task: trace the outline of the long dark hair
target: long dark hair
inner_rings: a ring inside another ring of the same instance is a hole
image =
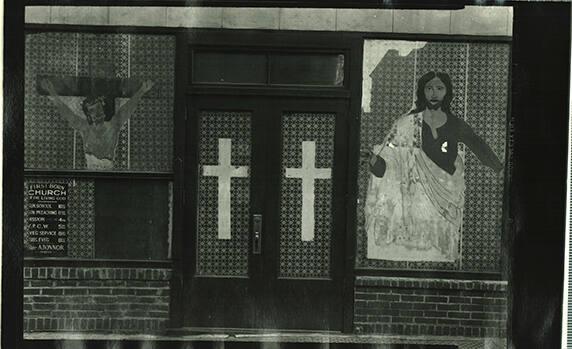
[[[453,89],[452,82],[450,77],[447,73],[441,72],[430,71],[422,76],[419,80],[417,85],[415,107],[410,113],[417,113],[422,111],[426,109],[428,102],[425,97],[424,89],[426,84],[433,79],[437,77],[442,81],[445,86],[447,90],[442,102],[441,107],[443,111],[449,115],[452,115],[450,108],[450,104],[453,98]]]

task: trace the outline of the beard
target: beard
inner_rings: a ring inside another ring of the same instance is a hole
[[[433,102],[427,101],[427,108],[431,110],[436,110],[442,107],[442,101]]]
[[[101,124],[105,122],[105,116],[104,114],[98,115],[100,114],[95,114],[85,115],[87,116],[87,120],[90,125],[94,125]]]

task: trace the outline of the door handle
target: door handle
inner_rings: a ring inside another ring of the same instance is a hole
[[[252,248],[253,254],[257,255],[261,254],[262,240],[262,215],[260,214],[254,214],[253,217],[253,240]]]

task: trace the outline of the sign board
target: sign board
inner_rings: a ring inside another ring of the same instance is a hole
[[[24,216],[25,222],[25,234],[24,238],[25,246],[25,253],[27,256],[44,257],[56,257],[67,256],[68,191],[68,185],[64,182],[32,182],[27,184],[25,195],[26,199]]]

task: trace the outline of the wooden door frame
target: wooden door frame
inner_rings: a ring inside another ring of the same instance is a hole
[[[265,32],[250,30],[204,30],[182,30],[177,37],[176,84],[175,131],[175,200],[174,215],[180,217],[173,233],[173,252],[174,266],[171,287],[171,328],[181,328],[184,323],[184,309],[183,278],[194,270],[193,238],[186,234],[189,230],[183,221],[186,191],[196,196],[197,190],[197,178],[188,178],[186,186],[183,177],[191,165],[184,156],[187,143],[197,139],[197,128],[193,127],[190,134],[185,135],[187,111],[186,100],[194,95],[247,95],[347,99],[349,103],[347,142],[348,150],[347,167],[356,160],[351,156],[352,142],[352,134],[360,131],[356,127],[359,122],[359,111],[361,107],[361,63],[362,39],[360,35],[332,32]],[[191,48],[197,46],[204,47],[266,49],[279,47],[280,51],[327,52],[343,52],[345,56],[344,88],[299,88],[281,87],[277,88],[245,86],[240,87],[192,85],[189,75],[192,62]],[[342,279],[342,332],[351,332],[353,319],[353,301],[355,241],[353,237],[353,229],[346,228],[344,242],[343,270],[339,271]],[[351,197],[352,182],[358,177],[352,178],[352,171],[348,168],[345,198]],[[356,205],[348,200],[348,213]],[[346,227],[352,226],[347,218],[352,218],[346,213]]]
[[[323,293],[324,297],[321,308],[323,313],[321,317],[336,315],[328,331],[341,331],[343,323],[343,311],[336,306],[343,301],[345,221],[345,179],[347,167],[347,147],[348,99],[309,98],[266,96],[227,96],[193,95],[188,104],[187,134],[197,134],[200,127],[199,112],[204,109],[236,111],[252,110],[252,134],[253,140],[250,183],[251,203],[258,201],[252,195],[259,192],[261,184],[270,195],[258,197],[265,200],[251,206],[251,214],[262,213],[269,234],[274,235],[274,239],[263,238],[265,252],[260,256],[252,255],[249,250],[249,273],[248,281],[239,279],[222,281],[220,277],[198,276],[193,273],[196,268],[196,248],[198,163],[197,158],[199,151],[198,140],[187,144],[190,159],[185,170],[191,186],[184,194],[186,203],[187,223],[188,259],[184,264],[190,269],[182,277],[184,291],[181,309],[189,309],[189,298],[191,290],[207,296],[216,293],[217,281],[226,293],[232,294],[233,289],[246,296],[244,301],[226,304],[228,308],[236,305],[249,311],[253,311],[252,296],[256,293],[263,305],[266,300],[272,304],[278,304],[287,298],[287,294],[278,295],[282,289],[279,284],[292,290],[297,288],[290,283],[300,284],[302,294]],[[295,111],[335,113],[335,136],[333,140],[335,148],[333,174],[334,183],[331,201],[333,215],[332,236],[330,247],[331,265],[331,278],[292,280],[280,277],[277,273],[278,267],[279,239],[275,234],[279,231],[279,224],[272,223],[269,227],[266,222],[279,222],[280,194],[273,191],[281,184],[281,151],[283,144],[281,122],[284,112],[297,112]],[[183,326],[202,329],[211,327],[241,328],[241,322],[231,324],[232,320],[220,315],[221,324],[191,325],[191,319],[182,315]],[[297,325],[284,318],[270,316],[278,328],[292,328]],[[271,149],[275,156],[266,165],[261,162],[266,155],[264,149]],[[215,287],[213,292],[197,289],[192,285],[196,282],[208,287]],[[258,294],[257,290],[268,289],[272,288],[270,295],[277,293],[276,302],[265,293]],[[202,323],[210,320],[196,312],[196,306],[193,319]],[[307,321],[308,328],[315,328],[320,321]],[[249,323],[245,320],[245,328],[253,328],[255,321]],[[226,307],[221,304],[210,302],[210,307]],[[261,274],[260,266],[265,266],[265,272]],[[220,308],[215,314],[223,314]],[[257,317],[269,316],[261,313]],[[222,102],[227,100],[227,104],[223,106]],[[263,280],[272,280],[269,284]],[[229,299],[237,299],[233,295]],[[266,135],[273,135],[269,139]],[[246,315],[245,319],[252,319]],[[330,303],[328,307],[323,306]]]

